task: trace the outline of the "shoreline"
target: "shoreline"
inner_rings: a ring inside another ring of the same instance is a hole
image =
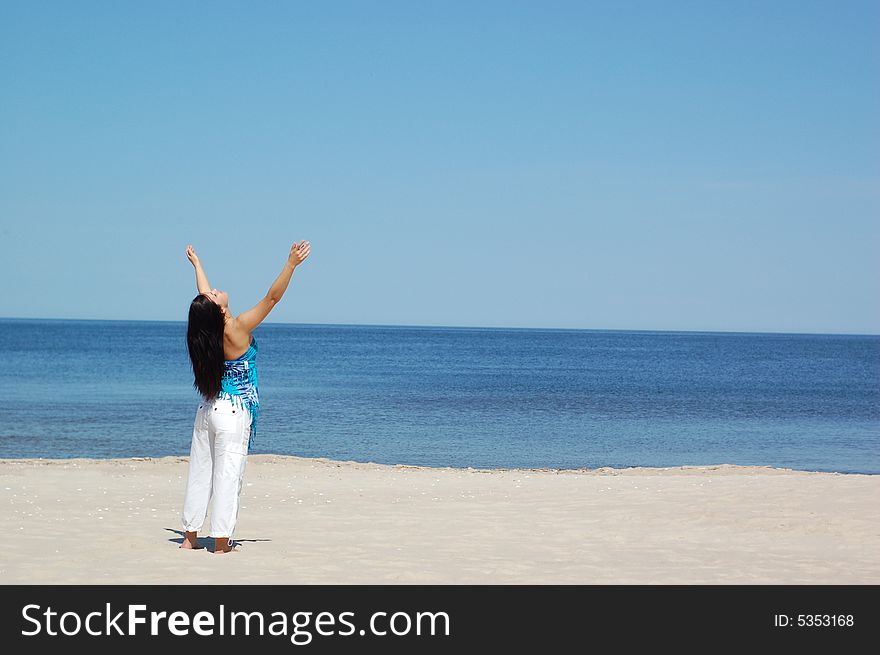
[[[877,477],[879,473],[810,470],[764,465],[743,465],[726,463],[698,465],[685,465],[661,467],[647,466],[636,466],[619,468],[606,466],[594,468],[583,467],[573,468],[539,467],[468,467],[403,464],[389,464],[369,461],[365,462],[354,460],[337,460],[326,457],[308,457],[293,455],[259,453],[248,455],[248,461],[276,462],[281,461],[316,462],[328,465],[435,471],[463,471],[485,473],[504,472],[572,474],[585,475],[629,475],[702,474],[710,472],[717,475],[754,474],[794,474]],[[17,463],[40,465],[62,465],[68,463],[98,463],[107,462],[123,464],[134,462],[173,462],[188,461],[188,455],[168,455],[157,457],[142,456],[132,457],[94,458],[87,457],[53,458],[32,457],[24,458],[0,458],[0,466]]]
[[[0,565],[0,584],[880,584],[880,477],[729,464],[656,468],[540,469],[482,469],[380,464],[282,455],[249,455],[241,493],[241,508],[234,536],[242,551],[218,557],[207,551],[180,551],[183,534],[180,517],[188,470],[188,457],[92,459],[0,459],[0,518],[7,537]],[[210,547],[210,514],[199,534],[203,544]]]

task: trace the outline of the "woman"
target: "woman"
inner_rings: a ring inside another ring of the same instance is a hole
[[[199,260],[191,244],[185,252],[194,267],[199,294],[190,304],[188,322],[187,345],[194,375],[194,386],[202,396],[193,431],[187,484],[182,517],[185,533],[181,549],[200,549],[197,533],[205,519],[210,500],[212,504],[211,536],[215,539],[215,553],[225,553],[237,549],[231,541],[238,515],[240,493],[248,448],[256,432],[256,421],[259,408],[256,361],[257,344],[251,334],[281,299],[287,288],[295,268],[309,256],[310,242],[293,243],[287,262],[264,298],[251,309],[235,317],[229,307],[228,294],[211,287]]]

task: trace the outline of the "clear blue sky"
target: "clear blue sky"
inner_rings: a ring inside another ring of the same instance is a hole
[[[183,249],[193,242],[214,286],[229,291],[233,311],[243,311],[266,292],[295,240],[310,239],[313,250],[270,322],[752,331],[880,333],[880,2],[728,2],[1,2],[0,14],[0,316],[183,320],[196,285]]]

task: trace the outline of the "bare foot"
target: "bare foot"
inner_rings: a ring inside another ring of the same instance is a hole
[[[215,538],[215,545],[214,554],[222,554],[230,552],[238,552],[240,549],[240,544],[234,541],[231,541],[227,538]]]
[[[186,540],[179,546],[180,549],[199,550],[206,547],[197,542],[194,544]]]
[[[205,547],[198,542],[197,533],[195,532],[186,532],[184,540],[179,548],[183,549],[187,549],[194,550],[204,549]]]

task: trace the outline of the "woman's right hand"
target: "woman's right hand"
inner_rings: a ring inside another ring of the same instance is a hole
[[[294,268],[303,262],[308,257],[310,250],[310,241],[303,241],[298,243],[295,242],[291,248],[288,261]]]

